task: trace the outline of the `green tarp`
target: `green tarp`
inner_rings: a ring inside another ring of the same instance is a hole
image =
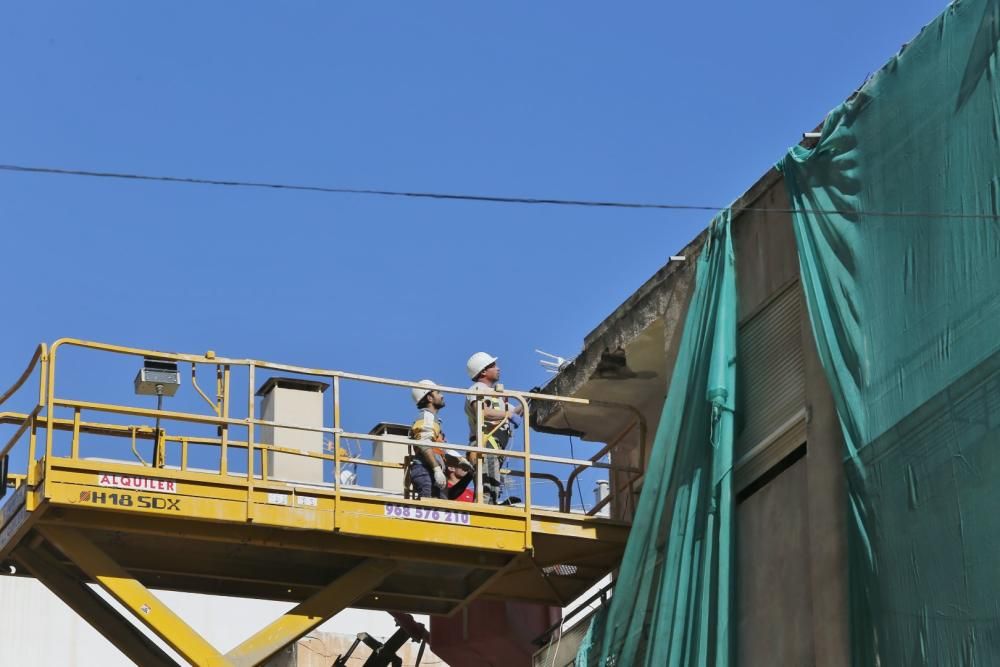
[[[781,165],[793,206],[803,285],[820,356],[833,391],[847,446],[845,456],[849,488],[852,653],[854,665],[1000,665],[1000,266],[1000,95],[997,49],[1000,38],[1000,0],[960,0],[926,28],[850,100],[829,115],[815,150],[794,149]]]
[[[696,285],[685,323],[679,354],[653,445],[634,522],[611,602],[595,619],[577,657],[577,665],[626,666],[728,665],[732,663],[733,545],[733,505],[731,471],[733,452],[733,409],[735,397],[736,301],[734,262],[730,232],[730,214],[727,210],[711,224],[708,243],[698,259]]]

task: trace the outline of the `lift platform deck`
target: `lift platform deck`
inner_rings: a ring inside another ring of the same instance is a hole
[[[24,374],[0,399],[2,405],[38,370],[38,400],[30,411],[0,413],[0,421],[16,429],[1,451],[4,490],[14,488],[0,508],[0,562],[13,563],[19,573],[36,577],[139,664],[176,664],[84,584],[98,583],[191,664],[256,665],[345,607],[451,615],[475,599],[516,600],[564,607],[613,569],[621,560],[630,526],[599,515],[600,505],[586,513],[570,511],[565,492],[577,474],[589,468],[622,470],[638,477],[642,469],[614,465],[614,442],[586,460],[531,453],[530,429],[523,429],[523,447],[504,452],[525,479],[523,502],[511,507],[483,503],[479,473],[477,503],[436,500],[343,483],[341,473],[345,465],[403,469],[406,465],[350,456],[340,445],[344,439],[375,441],[376,435],[348,432],[341,426],[342,383],[357,382],[409,389],[417,383],[254,361],[168,353],[63,338],[50,347],[40,346]],[[192,385],[210,406],[209,412],[174,411],[66,398],[56,394],[56,351],[67,348],[191,366]],[[150,592],[150,588],[295,602],[292,610],[225,655],[218,652]],[[258,417],[254,394],[256,373],[288,373],[326,380],[332,385],[331,425],[282,423]],[[267,462],[275,455],[316,459],[331,468],[328,482],[274,479]],[[129,442],[137,460],[80,455],[88,436]],[[308,451],[282,446],[280,434],[294,432],[330,437],[332,451]],[[530,481],[550,479],[560,490],[557,509],[533,506]],[[529,424],[531,401],[591,403],[585,400],[501,390],[506,399],[522,404]],[[243,416],[234,416],[231,404],[234,368],[245,370],[248,395]],[[188,450],[196,445],[218,450],[218,468],[208,470],[189,465]],[[216,401],[212,401],[197,385],[196,368],[208,364],[216,370]],[[26,445],[24,474],[14,474],[6,464],[15,445]],[[559,463],[572,471],[564,479],[531,469]],[[378,435],[383,446],[413,447],[407,436]],[[441,445],[465,452],[489,453],[481,442]],[[153,445],[153,461],[144,462],[135,443]],[[156,427],[120,423],[121,418],[157,421]],[[167,450],[180,449],[180,462],[168,466]],[[118,416],[120,422],[91,420],[97,414]],[[439,387],[464,399],[469,390]],[[68,438],[62,453],[53,442]],[[205,426],[216,429],[212,438],[204,435]]]

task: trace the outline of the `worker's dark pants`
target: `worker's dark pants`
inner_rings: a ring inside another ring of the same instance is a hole
[[[483,482],[485,503],[493,504],[497,504],[504,489],[504,479],[500,472],[505,457],[492,455],[485,455],[484,459]]]
[[[501,471],[505,457],[501,455],[484,454],[483,459],[483,489],[485,502],[491,504],[498,504],[505,490],[505,481]],[[506,429],[500,429],[493,434],[492,438],[494,443],[499,447],[498,451],[501,452],[505,450],[512,434]],[[470,444],[475,445],[475,441]]]
[[[412,490],[422,498],[437,498],[441,497],[439,489],[433,484],[433,474],[427,467],[426,463],[418,459],[414,459],[410,465],[410,479]]]

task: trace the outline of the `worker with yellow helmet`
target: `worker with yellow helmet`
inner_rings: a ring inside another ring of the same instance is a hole
[[[485,352],[477,352],[467,360],[467,373],[474,384],[469,388],[476,394],[467,396],[465,408],[469,423],[469,443],[474,445],[478,442],[477,423],[477,403],[481,409],[483,445],[501,452],[506,448],[512,434],[512,421],[524,411],[521,405],[511,407],[506,397],[497,393],[496,387],[500,377],[498,358]],[[486,502],[497,504],[504,487],[500,472],[503,456],[486,455],[484,459],[477,451],[470,455],[471,464],[476,465],[483,459],[483,491]]]
[[[409,472],[411,487],[421,497],[442,498],[446,497],[447,479],[444,473],[444,454],[439,447],[430,444],[415,446],[415,455],[411,459]],[[412,388],[411,395],[420,413],[411,427],[409,436],[412,440],[425,441],[429,443],[444,443],[445,439],[438,413],[445,405],[445,399],[441,392],[426,387],[433,387],[435,383],[430,380],[421,380],[418,384],[424,386]]]

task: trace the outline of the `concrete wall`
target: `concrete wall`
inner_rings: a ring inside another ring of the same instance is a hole
[[[849,664],[847,520],[848,512],[846,475],[843,464],[844,442],[832,395],[819,359],[807,311],[803,307],[803,343],[806,375],[807,447],[807,497],[809,524],[809,548],[805,555],[809,559],[815,663],[816,667],[834,667]]]
[[[783,449],[774,457],[773,464],[739,499],[737,507],[738,652],[741,666],[801,665],[836,666],[848,665],[846,528],[846,484],[841,460],[843,444],[832,398],[817,354],[806,306],[801,302],[798,345],[803,358],[805,425],[792,431],[795,440],[775,441]],[[801,289],[795,286],[799,273],[794,233],[788,213],[746,212],[734,220],[734,239],[741,324],[761,311],[776,294],[792,285],[802,300]],[[745,202],[748,206],[786,210],[789,206],[782,178],[774,178]]]
[[[545,386],[544,393],[624,403],[637,408],[645,418],[648,428],[645,438],[640,438],[637,428],[624,438],[612,458],[614,463],[633,468],[647,460],[680,342],[682,325],[689,303],[696,272],[695,264],[708,233],[702,232],[677,254],[686,257],[685,261],[672,261],[658,271],[607,318],[585,337],[583,351]],[[585,409],[560,407],[540,402],[533,406],[532,425],[556,429],[570,427],[585,434],[583,439],[607,443],[617,438],[633,419],[628,412],[591,406]],[[640,484],[630,488],[625,482],[635,476],[631,473],[619,472],[611,475],[612,517],[626,519],[631,518]],[[628,367],[637,376],[627,380],[601,378],[599,371],[603,354],[620,349],[624,349]]]
[[[741,665],[816,665],[813,637],[809,558],[805,557],[809,547],[808,522],[808,504],[802,501],[808,496],[807,462],[800,459],[739,505],[737,535],[739,566],[737,581],[738,618],[737,645]]]
[[[739,322],[744,322],[769,301],[781,288],[798,279],[799,271],[794,234],[789,213],[783,212],[760,211],[755,210],[736,214],[733,223],[733,240],[736,259],[737,283],[739,307]],[[755,208],[786,209],[790,207],[782,178],[766,178],[759,192],[749,194],[736,204]]]

